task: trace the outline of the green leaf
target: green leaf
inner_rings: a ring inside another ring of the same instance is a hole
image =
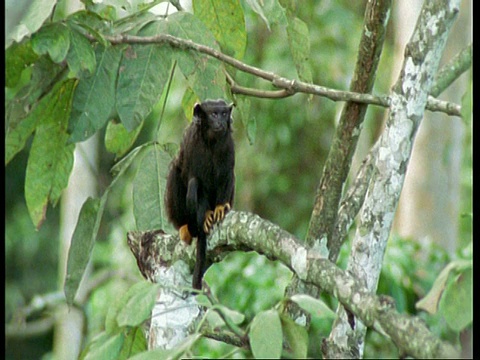
[[[101,333],[94,341],[90,346],[84,360],[117,360],[121,352],[125,339],[124,333],[119,333],[112,336],[105,333]]]
[[[121,302],[126,305],[120,308],[117,317],[117,322],[120,327],[125,326],[138,326],[141,324],[151,316],[151,312],[157,299],[160,286],[160,284],[155,284],[145,281],[141,281],[130,288],[122,297]]]
[[[427,295],[416,303],[415,308],[425,310],[431,314],[435,314],[438,309],[438,305],[450,274],[453,271],[461,271],[471,266],[471,261],[461,260],[456,260],[449,263],[441,272],[436,279],[431,289]]]
[[[190,50],[175,49],[174,54],[181,70],[195,94],[201,100],[221,98],[225,96],[225,91],[226,83],[223,64],[217,60]],[[186,12],[177,12],[168,17],[168,21],[161,22],[165,28],[162,32],[208,46],[218,50],[220,49],[213,36],[205,25],[195,16]]]
[[[459,332],[468,326],[473,320],[473,268],[469,267],[463,271],[451,281],[449,282],[439,303],[439,311],[444,317],[448,325],[455,331]]]
[[[35,52],[40,55],[48,54],[54,63],[61,63],[66,57],[70,46],[70,37],[68,29],[64,24],[58,23],[53,23],[44,27],[36,34],[32,38],[32,47]]]
[[[122,59],[116,91],[116,107],[121,121],[129,131],[135,129],[148,115],[152,111],[152,107],[158,102],[168,81],[172,62],[172,52],[170,48],[166,46],[148,45],[132,45],[127,48]],[[144,36],[152,36],[160,34],[164,26],[163,21],[151,22],[140,31],[139,35]]]
[[[130,360],[150,360],[169,359],[176,359],[171,354],[176,353],[175,349],[154,349],[156,350],[145,351],[130,358]]]
[[[201,336],[198,332],[189,336],[182,342],[171,349],[166,350],[164,349],[156,349],[151,351],[143,352],[132,357],[130,360],[146,360],[169,359],[177,359],[186,358],[185,354],[194,344]]]
[[[296,294],[289,299],[294,302],[304,310],[310,313],[311,315],[322,318],[335,318],[336,316],[334,312],[322,301],[305,294]]]
[[[29,6],[25,10],[24,14],[18,24],[10,31],[6,35],[6,41],[5,48],[7,48],[11,45],[13,41],[20,42],[24,37],[28,37],[39,29],[46,19],[48,19],[58,0],[31,0]]]
[[[137,138],[140,132],[143,127],[143,122],[135,129],[129,132],[122,123],[118,123],[113,121],[109,121],[107,125],[105,136],[105,146],[108,151],[115,154],[118,159],[125,154],[130,148],[133,144]]]
[[[45,107],[38,111],[39,118],[35,136],[32,144],[26,169],[25,188],[25,198],[30,217],[38,230],[45,218],[48,201],[55,205],[63,189],[67,186],[69,176],[73,166],[73,158],[74,144],[67,145],[68,135],[66,129],[71,106],[72,96],[76,81],[72,79],[57,84],[52,91],[51,97]]]
[[[207,317],[209,325],[215,328],[225,325],[225,322],[218,312],[219,312],[230,322],[236,325],[241,324],[245,319],[245,315],[239,312],[232,310],[225,306],[218,304],[211,308],[213,311],[209,311]]]
[[[133,161],[144,149],[149,147],[152,143],[147,143],[133,149],[132,151],[117,163],[114,165],[110,171],[114,177],[114,179],[112,183],[122,175],[130,166]]]
[[[67,62],[72,76],[80,78],[92,75],[94,73],[96,64],[95,53],[91,44],[86,38],[72,27],[71,27],[69,32],[70,38],[70,49],[67,55]]]
[[[287,33],[290,49],[300,80],[311,83],[312,81],[312,74],[308,62],[310,54],[310,40],[308,27],[304,22],[296,17],[292,19],[288,19]]]
[[[91,35],[103,46],[108,47],[109,43],[105,39],[102,34],[103,33],[107,34],[111,32],[111,23],[106,21],[100,16],[94,12],[84,10],[80,10],[72,14],[67,18],[67,22],[70,27],[73,28],[77,27],[78,28],[84,29]]]
[[[224,53],[238,59],[242,59],[245,52],[247,35],[246,37],[245,20],[243,10],[239,0],[193,0],[193,6],[194,14],[205,24],[215,37]]]
[[[276,24],[285,25],[287,20],[286,21],[285,11],[278,1],[279,0],[246,0],[254,12],[256,12],[262,19],[270,31],[270,26]]]
[[[250,112],[250,100],[243,96],[235,96],[236,105],[235,109],[234,118],[235,120],[239,119],[242,123],[246,130],[248,140],[251,146],[255,143],[256,133],[256,120],[254,116]]]
[[[72,305],[77,291],[91,256],[100,224],[101,213],[103,213],[103,205],[100,199],[88,198],[82,206],[72,238],[69,250],[67,264],[67,269],[64,288],[67,304]]]
[[[5,85],[10,88],[15,87],[19,81],[22,73],[28,66],[32,64],[38,59],[38,55],[33,51],[30,40],[19,44],[14,43],[6,50],[5,55]]]
[[[31,112],[26,117],[17,119],[9,119],[6,129],[5,160],[6,165],[17,153],[23,149],[28,139],[35,129],[41,118],[52,116],[54,109],[51,107],[55,105],[58,95],[57,91],[51,91],[41,99]],[[19,100],[18,105],[25,105],[25,103]],[[19,97],[24,97],[26,92],[22,92]],[[17,102],[17,97],[11,101],[13,102]]]
[[[122,349],[121,353],[119,355],[119,360],[124,359],[129,359],[133,356],[141,353],[147,350],[147,344],[145,336],[143,332],[142,327],[138,326],[128,330],[125,339]]]
[[[278,312],[274,310],[268,310],[259,313],[256,315],[251,324],[249,335],[250,344],[252,352],[255,358],[280,358],[282,351],[282,328],[280,318]]]
[[[166,214],[164,207],[164,201],[166,182],[171,157],[159,144],[155,144],[147,149],[139,165],[137,173],[133,182],[133,210],[136,223],[138,230],[166,229],[170,226]]]
[[[74,95],[73,104],[69,127],[72,131],[70,139],[71,142],[77,142],[84,141],[105,125],[114,112],[115,104],[115,85],[122,52],[122,48],[110,46],[106,48],[100,45],[95,50],[97,67],[94,74],[90,77],[80,80]]]
[[[282,327],[287,349],[290,349],[289,354],[291,358],[298,359],[302,359],[307,358],[308,344],[308,333],[304,326],[302,326],[296,323],[291,319],[285,316],[281,316]]]

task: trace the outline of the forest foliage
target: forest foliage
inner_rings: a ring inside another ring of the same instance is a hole
[[[260,80],[205,54],[166,42],[161,44],[122,43],[127,36],[154,37],[166,34],[203,45],[246,63],[254,62],[283,76],[344,89],[353,68],[359,31],[362,25],[362,6],[322,5],[322,14],[312,3],[302,9],[297,2],[289,0],[226,0],[192,1],[192,12],[180,11],[165,16],[153,14],[150,10],[163,1],[83,1],[86,9],[65,16],[57,9],[55,0],[35,0],[17,26],[8,34],[6,45],[6,107],[5,166],[14,163],[17,157],[27,158],[24,169],[24,201],[33,226],[39,230],[49,217],[67,185],[73,167],[75,146],[98,133],[102,136],[102,151],[110,152],[111,180],[104,188],[100,197],[87,199],[81,210],[70,248],[65,289],[66,301],[71,305],[88,263],[92,257],[108,263],[113,244],[102,244],[102,225],[114,218],[107,213],[119,205],[130,190],[131,224],[138,230],[162,229],[173,231],[164,214],[163,195],[168,164],[177,150],[181,131],[197,101],[209,98],[226,98],[235,102],[236,140],[241,149],[237,164],[239,205],[267,216],[301,238],[306,231],[314,190],[334,129],[335,103],[305,95],[266,104],[231,92],[231,79],[247,86],[259,86]],[[233,325],[248,324],[251,349],[254,357],[304,356],[318,353],[307,340],[327,333],[333,317],[325,302],[335,309],[336,301],[324,295],[323,301],[299,295],[288,299],[282,294],[292,274],[279,264],[270,264],[261,256],[232,254],[229,261],[212,266],[206,277],[218,299],[205,299],[206,308],[226,307]],[[440,335],[451,340],[472,322],[471,306],[472,254],[468,247],[436,277],[451,258],[434,245],[412,245],[406,239],[391,239],[379,291],[394,295],[400,309],[415,313],[414,303],[434,286],[432,292],[419,305],[434,314],[440,301],[441,316],[427,318]],[[101,325],[89,332],[83,355],[87,358],[109,353],[125,359],[139,352],[138,359],[154,358],[158,353],[140,355],[147,347],[139,325],[148,318],[155,301],[157,286],[140,282],[124,293],[111,308],[102,305]],[[237,350],[200,341],[196,333],[168,355],[204,350],[214,357]],[[310,333],[280,312],[289,300],[295,302],[313,317]],[[373,139],[382,115],[380,109],[372,109],[366,125],[367,136]],[[426,276],[411,256],[420,250],[427,259],[424,265],[439,270]],[[241,268],[263,269],[263,276],[240,280]],[[461,316],[451,307],[459,298],[466,299]],[[388,82],[380,77],[375,89],[387,92]],[[379,71],[388,71],[389,45]],[[282,354],[282,335],[293,346]],[[390,354],[389,345],[380,342],[380,354]],[[174,100],[181,104],[181,112],[167,108]],[[377,342],[373,335],[369,351],[376,351]],[[467,96],[462,110],[471,115]],[[97,301],[93,295],[89,307]],[[114,289],[107,297],[115,298]],[[415,279],[405,284],[404,278]]]

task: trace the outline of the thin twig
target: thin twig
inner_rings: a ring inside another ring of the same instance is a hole
[[[242,62],[219,51],[210,47],[187,40],[176,37],[169,34],[162,34],[146,37],[124,34],[111,36],[103,35],[103,38],[113,44],[168,44],[173,47],[186,50],[193,50],[212,57],[232,66],[241,71],[255,76],[271,82],[275,87],[283,89],[292,94],[299,93],[303,93],[322,96],[334,101],[348,101],[380,106],[385,107],[390,107],[390,98],[387,96],[378,96],[370,94],[364,94],[351,91],[345,91],[333,89],[314,84],[310,84],[297,80],[284,78],[272,72],[266,71]],[[446,102],[438,100],[435,106],[431,110],[431,105],[428,101],[426,109],[434,111],[441,111],[445,112],[449,115],[460,116],[460,106],[456,104],[440,106],[437,104]],[[247,88],[239,88],[238,91],[245,91],[245,95],[257,96],[252,90]],[[92,41],[98,41],[95,37],[89,34],[84,35]]]

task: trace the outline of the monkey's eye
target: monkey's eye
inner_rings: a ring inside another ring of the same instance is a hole
[[[218,113],[216,112],[212,112],[211,116],[212,114],[212,117],[216,118],[218,115]]]
[[[223,114],[222,115],[223,117],[227,117],[227,112],[225,111],[221,113]]]

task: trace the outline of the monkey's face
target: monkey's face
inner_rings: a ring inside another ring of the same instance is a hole
[[[220,137],[226,134],[229,129],[230,125],[230,109],[226,108],[219,108],[212,111],[206,114],[207,119],[207,126],[209,138]]]
[[[229,105],[224,101],[220,99],[218,100],[208,100],[200,104],[196,104],[194,108],[194,121],[201,124],[203,134],[210,140],[216,139],[220,139],[230,131],[232,105]]]

